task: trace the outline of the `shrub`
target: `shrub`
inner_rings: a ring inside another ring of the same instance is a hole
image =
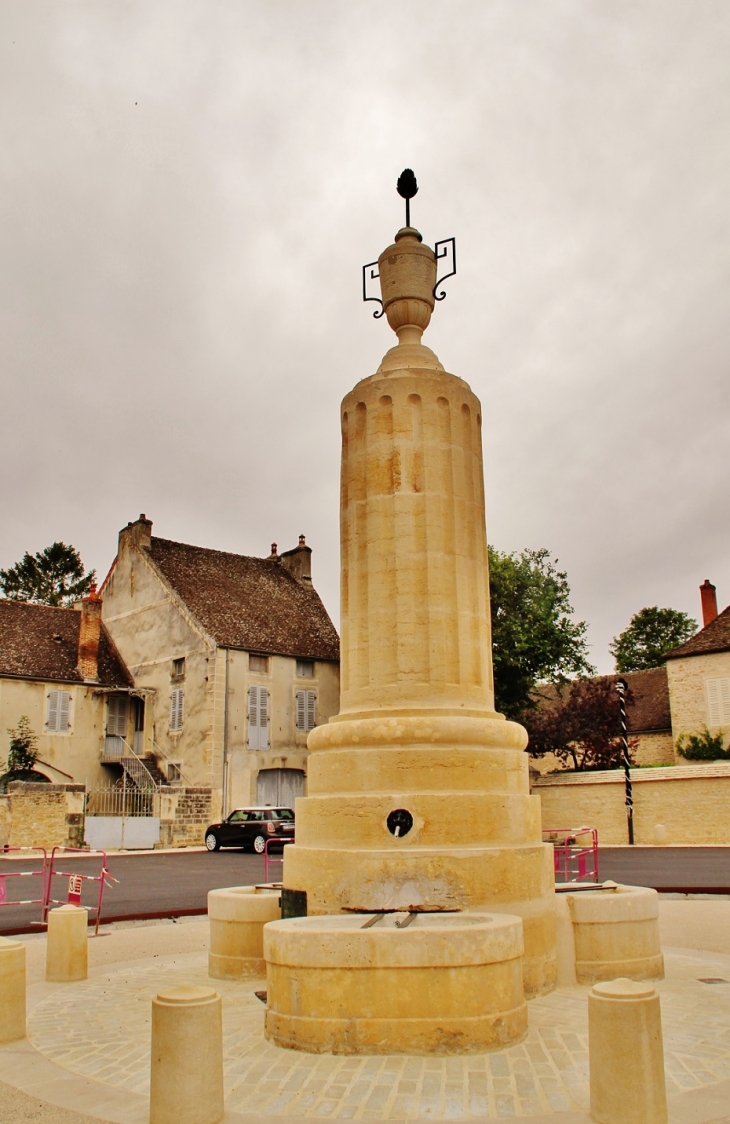
[[[689,760],[730,760],[730,748],[724,749],[724,735],[722,731],[713,736],[707,727],[703,726],[698,734],[689,735],[681,734],[677,742],[677,749],[680,755]]]
[[[10,743],[7,764],[8,770],[33,770],[39,755],[39,751],[37,747],[37,738],[32,729],[27,716],[22,716],[19,720],[17,728],[6,730],[10,737]]]

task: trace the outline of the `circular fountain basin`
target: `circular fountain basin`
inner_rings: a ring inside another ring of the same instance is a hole
[[[523,930],[521,917],[467,913],[393,913],[316,916],[270,922],[264,928],[264,954],[267,966],[266,1036],[280,1046],[316,1053],[355,1054],[459,1054],[505,1048],[521,1040],[527,1032],[527,1012],[522,983]]]
[[[601,889],[557,894],[563,909],[569,909],[574,944],[575,976],[578,983],[588,984],[624,977],[634,980],[664,978],[664,959],[661,951],[657,891],[651,888],[622,885],[606,882]]]
[[[210,928],[209,975],[216,979],[262,978],[265,973],[263,946],[263,932],[266,923],[280,918],[280,890],[257,886],[239,886],[213,890],[208,893],[208,913]]]

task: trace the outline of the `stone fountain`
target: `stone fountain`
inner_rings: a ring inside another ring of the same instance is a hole
[[[480,403],[465,381],[447,371],[421,338],[435,307],[438,258],[408,221],[377,260],[384,314],[398,338],[374,374],[358,383],[342,402],[341,525],[342,711],[309,735],[308,797],[298,800],[296,843],[285,850],[284,893],[299,892],[308,916],[267,925],[269,984],[267,1032],[276,1042],[303,1049],[384,1052],[400,1049],[459,1051],[503,1046],[521,1037],[526,1025],[518,964],[527,998],[549,991],[556,985],[556,937],[552,847],[541,842],[540,800],[529,793],[526,731],[494,710]],[[472,1011],[490,994],[485,1016],[457,1035],[441,1034],[450,990]]]

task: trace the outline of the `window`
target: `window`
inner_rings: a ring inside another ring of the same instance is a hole
[[[705,681],[707,695],[709,720],[708,725],[712,727],[730,726],[730,677],[707,679]]]
[[[128,696],[112,696],[108,697],[107,706],[107,721],[106,732],[107,736],[114,736],[126,738],[127,734],[128,712]]]
[[[268,673],[268,656],[249,654],[249,671],[264,673]]]
[[[302,690],[296,692],[296,726],[297,730],[310,731],[316,726],[316,692],[311,690]]]
[[[69,732],[71,725],[71,692],[64,690],[50,690],[47,694],[47,705],[46,732]]]
[[[167,764],[167,781],[169,785],[173,785],[180,784],[182,780],[181,768],[179,763],[169,762]]]
[[[310,660],[297,660],[296,665],[296,676],[302,678],[311,678],[314,674],[314,662]]]
[[[178,679],[184,677],[185,673],[185,657],[181,657],[173,660],[172,663],[172,678]]]
[[[248,690],[248,745],[250,749],[267,749],[269,744],[269,692],[267,688],[262,686],[250,686]]]
[[[170,722],[169,727],[170,731],[178,731],[182,729],[184,718],[184,688],[176,688],[171,691],[170,702]]]

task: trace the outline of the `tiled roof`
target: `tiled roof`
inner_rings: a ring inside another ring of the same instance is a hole
[[[628,731],[633,734],[671,731],[671,719],[667,673],[665,667],[627,673],[621,676],[628,682],[631,694],[627,703],[627,721]],[[536,692],[537,697],[544,700],[549,705],[558,693],[558,687],[546,687],[541,685]],[[599,677],[614,683],[620,677],[615,674]]]
[[[666,653],[665,659],[673,659],[687,656],[726,651],[730,650],[730,605],[708,624],[687,641]]]
[[[622,676],[628,683],[632,696],[627,706],[627,724],[631,733],[667,731],[671,730],[671,717],[666,667],[662,667],[627,673]],[[608,677],[614,681],[620,677],[615,675]]]
[[[279,561],[240,555],[178,543],[152,536],[149,553],[154,563],[200,623],[219,645],[251,651],[314,659],[339,660],[339,637],[315,588],[298,580]]]
[[[77,669],[79,632],[81,613],[76,610],[0,599],[0,676],[26,677],[51,681],[84,682]],[[102,624],[99,647],[99,681],[102,686],[117,687],[133,686],[133,680]]]

